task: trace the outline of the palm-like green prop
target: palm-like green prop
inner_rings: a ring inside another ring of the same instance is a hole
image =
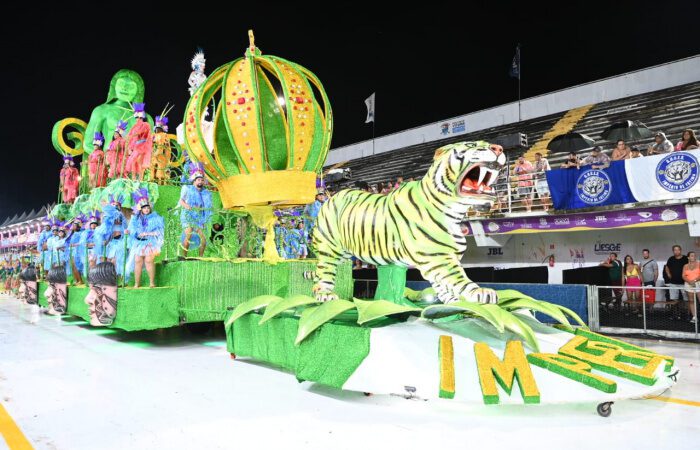
[[[574,332],[568,317],[572,318],[577,324],[585,328],[585,324],[576,313],[565,307],[533,298],[514,290],[498,291],[499,304],[481,304],[464,301],[447,304],[428,304],[434,296],[432,287],[420,292],[406,289],[406,298],[417,304],[414,308],[382,300],[336,300],[320,304],[312,297],[301,295],[284,298],[268,295],[256,297],[238,306],[227,320],[227,326],[249,312],[265,310],[260,324],[282,314],[299,316],[299,325],[295,344],[298,345],[322,325],[339,318],[344,313],[353,312],[344,316],[344,321],[353,320],[359,325],[374,323],[378,320],[401,314],[415,314],[426,320],[436,320],[441,318],[462,316],[482,320],[494,327],[500,333],[508,331],[520,337],[533,351],[540,351],[535,334],[524,315],[517,311],[533,311],[548,315],[560,323],[565,330]]]

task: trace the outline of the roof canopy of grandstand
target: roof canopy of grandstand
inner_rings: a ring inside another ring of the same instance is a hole
[[[349,168],[353,177],[349,180],[343,180],[339,185],[347,185],[357,181],[372,183],[382,182],[399,177],[421,177],[430,165],[435,149],[449,143],[472,140],[485,140],[496,143],[502,137],[519,133],[526,134],[528,146],[516,146],[510,150],[531,157],[537,152],[547,155],[547,144],[554,136],[572,131],[582,133],[605,145],[600,134],[613,123],[628,120],[641,121],[654,131],[662,131],[673,141],[678,140],[685,128],[700,128],[700,55],[588,83],[542,95],[503,105],[448,119],[370,140],[332,149],[327,162],[328,166]],[[566,155],[554,154],[549,158],[552,163]]]

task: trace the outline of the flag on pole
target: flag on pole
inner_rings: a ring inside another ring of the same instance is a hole
[[[365,101],[365,102],[367,109],[367,117],[365,123],[374,122],[375,120],[375,93],[374,93],[368,97]]]
[[[520,79],[520,46],[518,43],[514,57],[512,61],[512,64],[509,72],[510,76],[515,78]]]

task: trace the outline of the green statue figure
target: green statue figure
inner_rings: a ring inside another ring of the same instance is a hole
[[[145,85],[143,79],[137,72],[126,69],[121,69],[111,79],[107,101],[93,110],[84,136],[93,136],[95,132],[101,132],[105,138],[104,148],[108,148],[120,119],[128,122],[129,130],[135,121],[131,107],[131,103],[144,103]],[[84,139],[83,144],[85,153],[91,154],[94,148],[91,139]],[[147,114],[147,121],[152,125],[154,120]]]

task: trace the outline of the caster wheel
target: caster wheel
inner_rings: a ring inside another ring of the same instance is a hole
[[[230,353],[230,357],[233,361],[234,360],[236,359],[236,354],[234,353]]]
[[[600,416],[604,417],[608,417],[611,415],[612,411],[612,404],[615,402],[606,402],[599,404],[597,407],[597,412]]]

